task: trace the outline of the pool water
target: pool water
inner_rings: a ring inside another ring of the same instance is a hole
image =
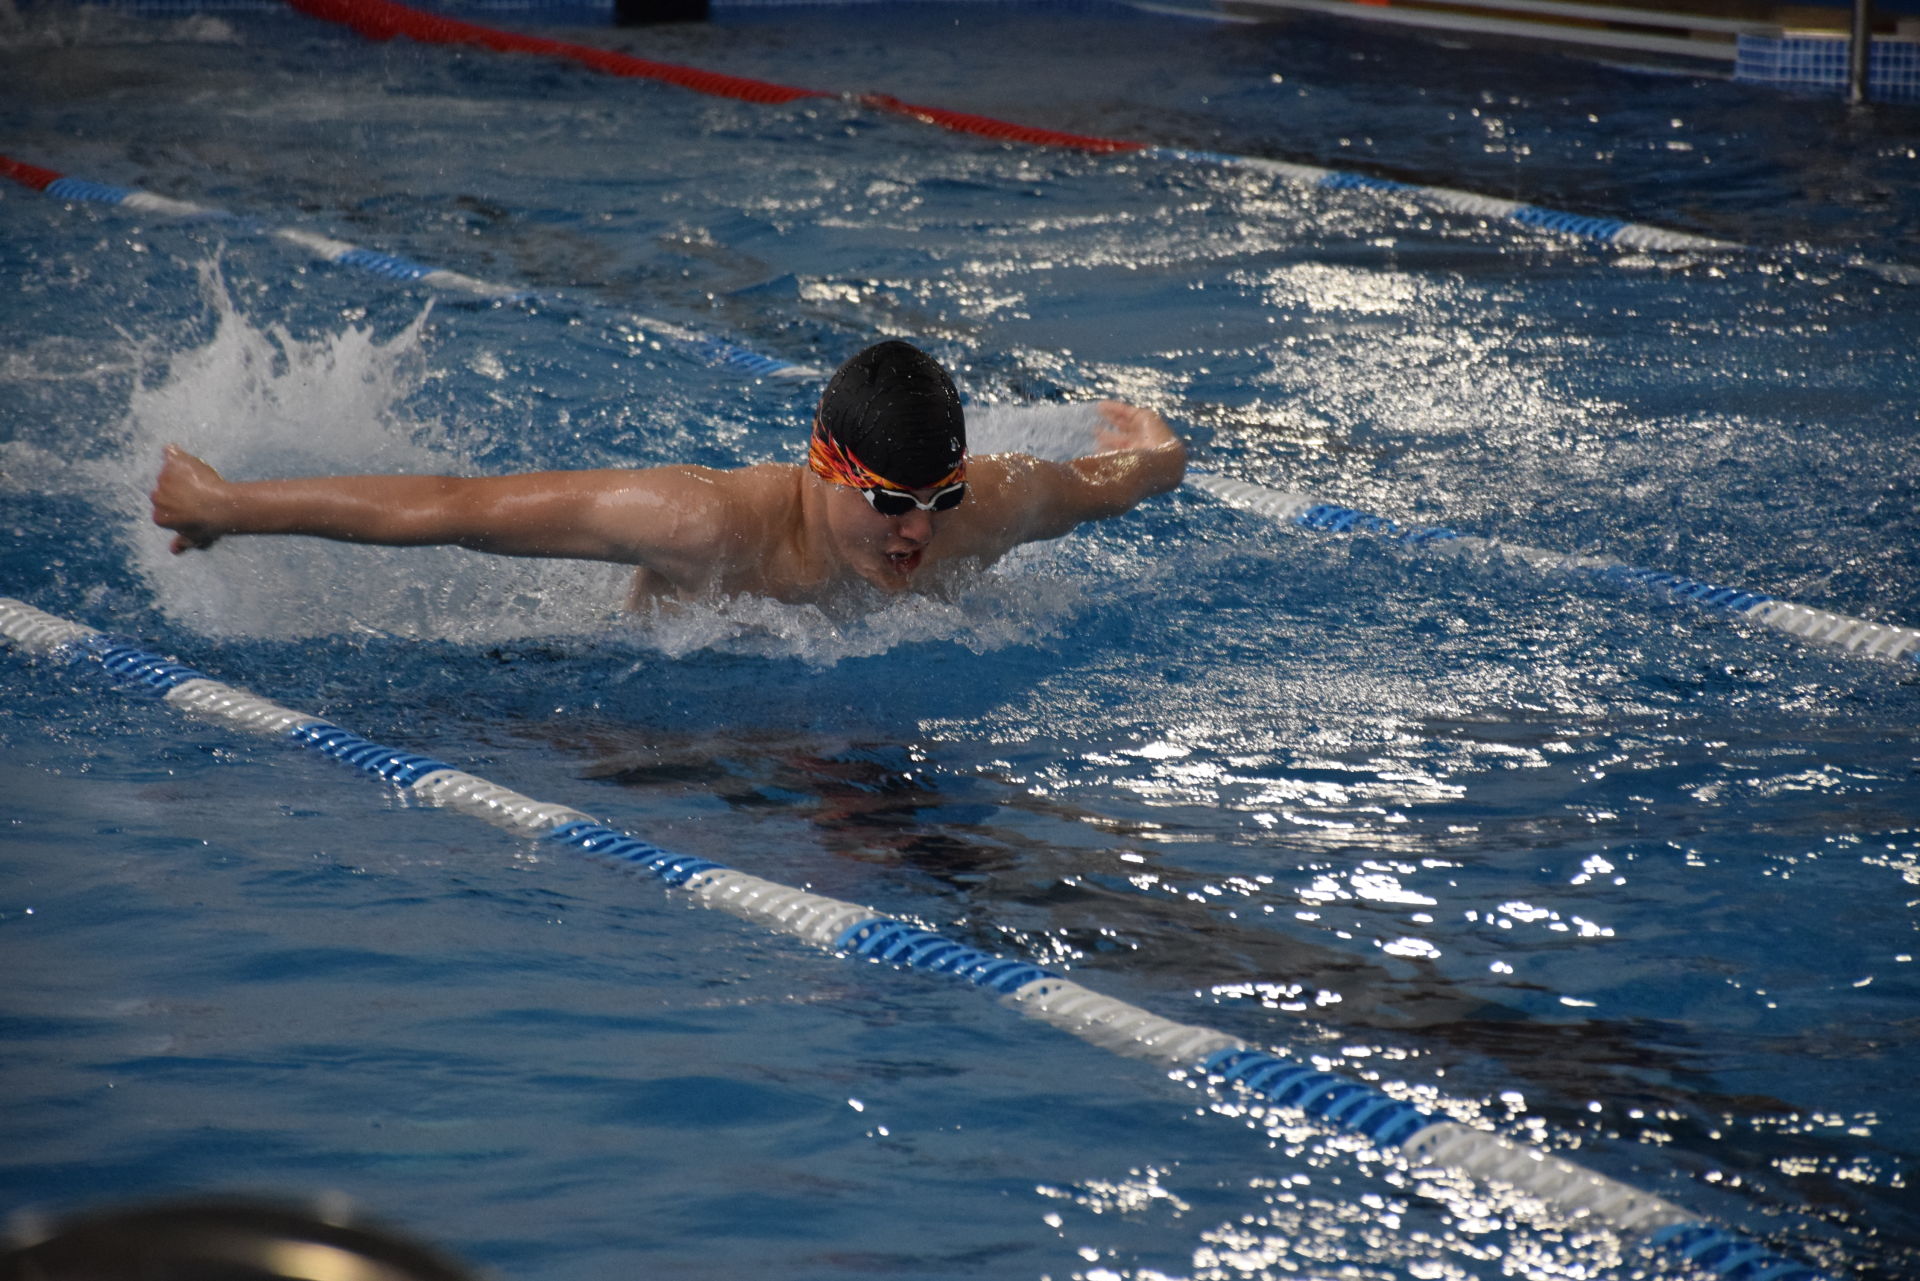
[[[1017,408],[1115,395],[1162,409],[1193,442],[1195,467],[1527,546],[1607,555],[1875,620],[1920,624],[1920,294],[1852,263],[1920,262],[1914,111],[1845,108],[1719,82],[1428,44],[1330,26],[1224,27],[1123,10],[789,9],[690,29],[551,33],[781,83],[882,93],[1056,128],[1324,164],[1696,231],[1762,247],[1728,257],[1640,255],[1480,224],[1401,197],[1314,189],[1168,161],[1001,147],[827,99],[768,109],[523,58],[380,44],[299,17],[31,8],[0,35],[6,154],[530,289],[531,301],[481,305],[319,262],[256,230],[0,190],[7,346],[0,360],[0,593],[137,640],[235,685],[689,853],[914,920],[1157,1011],[1397,1085],[1849,1276],[1920,1272],[1913,1073],[1920,890],[1920,670],[1813,645],[1609,581],[1379,538],[1308,533],[1184,490],[1009,560],[953,597],[804,608],[735,600],[657,620],[622,617],[612,568],[266,540],[173,559],[143,514],[160,444],[177,439],[236,477],[316,470],[489,470],[797,459],[817,382],[749,378],[660,342],[663,321],[824,367],[881,334],[909,337],[948,361],[972,403],[977,448],[1033,432],[1068,445],[1082,418]],[[1680,1266],[1492,1191],[1420,1177],[1290,1115],[1269,1116],[1025,1021],[950,983],[810,951],[608,870],[402,798],[326,762],[125,696],[87,666],[0,656],[0,1208],[58,1212],[200,1190],[333,1191],[503,1277],[1685,1277]]]

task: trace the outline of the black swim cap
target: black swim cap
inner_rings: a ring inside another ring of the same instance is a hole
[[[906,342],[890,340],[868,347],[845,362],[829,381],[820,403],[819,423],[828,437],[869,471],[903,488],[920,489],[944,482],[963,462],[966,450],[964,414],[956,388],[944,369],[932,358]]]

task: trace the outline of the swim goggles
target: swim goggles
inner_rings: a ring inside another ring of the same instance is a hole
[[[947,475],[926,487],[935,490],[928,500],[922,501],[912,493],[867,468],[847,449],[816,424],[809,446],[809,467],[823,479],[859,490],[876,512],[889,517],[903,516],[917,509],[932,512],[948,511],[958,506],[966,495],[965,454]]]
[[[889,517],[902,516],[916,509],[931,512],[947,511],[959,505],[966,493],[966,481],[960,480],[937,489],[928,500],[923,502],[908,492],[878,486],[861,488],[860,492],[877,512]]]

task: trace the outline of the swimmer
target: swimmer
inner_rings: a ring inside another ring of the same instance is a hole
[[[448,544],[501,555],[596,560],[636,566],[627,606],[737,594],[761,595],[792,603],[821,602],[858,579],[889,593],[926,589],[992,563],[1019,544],[1061,537],[1084,522],[1118,515],[1182,482],[1186,447],[1158,413],[1113,401],[1101,402],[1096,453],[1064,463],[1018,454],[967,456],[963,410],[954,384],[936,361],[907,343],[887,340],[855,354],[829,380],[814,420],[807,465],[760,464],[727,471],[690,465],[528,473],[495,477],[339,476],[235,482],[177,446],[169,446],[151,497],[154,523],[174,531],[173,553],[206,548],[231,535],[279,534],[398,546]]]

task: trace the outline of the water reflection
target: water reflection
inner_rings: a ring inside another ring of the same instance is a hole
[[[1427,964],[1431,951],[1409,944],[1374,955],[1348,931],[1326,928],[1298,904],[1342,904],[1390,923],[1437,901],[1404,888],[1401,878],[1447,869],[1363,860],[1338,875],[1322,872],[1300,885],[1266,873],[1218,877],[1180,860],[1181,846],[1135,830],[1148,843],[1135,848],[1111,846],[1116,825],[1067,801],[944,771],[937,748],[729,730],[725,735],[649,735],[640,744],[603,731],[571,744],[591,755],[582,776],[648,794],[647,809],[670,805],[672,796],[712,796],[762,829],[777,825],[779,849],[806,841],[830,857],[895,869],[889,882],[917,895],[937,888],[982,945],[1021,950],[1082,969],[1109,970],[1132,990],[1207,992],[1228,1017],[1255,1031],[1266,1021],[1246,1009],[1321,1013],[1344,1030],[1314,1033],[1334,1039],[1355,1028],[1411,1033],[1481,1049],[1524,1077],[1548,1061],[1563,1094],[1579,1101],[1619,1090],[1607,1077],[1621,1070],[1686,1073],[1686,1053],[1666,1027],[1653,1048],[1636,1044],[1655,1023],[1598,1018],[1557,1027],[1539,1024],[1523,1009],[1505,1006],[1486,984],[1461,984]],[[1575,938],[1605,937],[1603,926],[1510,901],[1488,920],[1559,926]],[[1544,1048],[1577,1042],[1587,1047],[1575,1064]],[[794,871],[817,872],[811,860]]]
[[[1648,1151],[1654,1167],[1723,1160],[1747,1171],[1738,1195],[1775,1207],[1806,1199],[1841,1217],[1894,1192],[1903,1175],[1849,1150],[1860,1124],[1783,1123],[1820,1114],[1805,1101],[1746,1086],[1719,1043],[1698,1033],[1691,1017],[1633,1014],[1659,1001],[1609,999],[1615,984],[1711,983],[1719,957],[1675,956],[1672,980],[1646,974],[1636,954],[1597,986],[1572,976],[1612,965],[1625,929],[1641,949],[1677,927],[1652,923],[1688,861],[1594,842],[1593,808],[1575,800],[1565,820],[1546,822],[1526,790],[1500,797],[1546,765],[1605,781],[1622,767],[1620,743],[1640,765],[1679,749],[1628,723],[1601,733],[1434,723],[1429,730],[1471,746],[1479,769],[1408,769],[1402,754],[1234,760],[1163,739],[1082,756],[1081,769],[1042,787],[1001,760],[980,761],[981,744],[739,730],[692,734],[606,730],[567,735],[583,776],[634,793],[647,811],[701,796],[754,823],[755,849],[782,851],[786,866],[747,868],[917,916],[975,945],[1069,969],[1096,989],[1263,1043],[1289,1045],[1367,1079],[1440,1082],[1439,1104],[1559,1147],[1598,1144]],[[1222,813],[1251,817],[1227,797],[1277,792],[1315,799],[1336,814],[1377,811],[1384,795],[1406,816],[1400,855],[1371,840],[1339,842],[1255,822],[1221,825]],[[1539,850],[1567,846],[1552,880],[1519,882],[1502,867],[1503,849]],[[1666,787],[1626,769],[1645,814],[1661,815],[1697,769],[1688,764]],[[1262,1237],[1227,1234],[1222,1249],[1257,1252]],[[1502,769],[1516,757],[1535,769]]]

